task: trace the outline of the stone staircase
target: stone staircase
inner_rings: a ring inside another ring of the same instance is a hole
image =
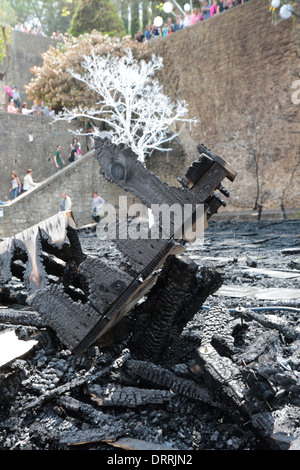
[[[64,190],[72,201],[72,208],[77,226],[83,225],[93,222],[91,215],[92,200],[94,189],[109,203],[117,206],[119,196],[125,193],[114,184],[108,183],[100,173],[99,165],[94,156],[94,150],[91,150],[80,159],[66,166],[41,182],[38,186],[27,192],[23,193],[17,198],[5,205],[0,205],[0,237],[5,238],[13,236],[22,231],[50,217],[60,211],[61,195]]]

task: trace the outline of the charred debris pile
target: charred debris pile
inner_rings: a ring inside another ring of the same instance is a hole
[[[299,220],[265,222],[211,222],[202,242],[186,243],[183,236],[179,241],[174,232],[169,239],[151,240],[100,240],[95,227],[77,229],[68,214],[61,213],[9,239],[0,242],[0,449],[5,450],[62,450],[78,448],[105,450],[119,449],[177,450],[238,449],[299,449],[300,363],[299,281],[300,273]],[[142,167],[136,166],[136,158],[129,150],[98,140],[96,154],[103,175],[132,193],[148,206],[152,202],[204,204],[207,220],[225,203],[221,196],[229,195],[221,183],[223,178],[235,179],[234,169],[202,145],[198,148],[200,156],[180,180],[184,188],[170,188]]]

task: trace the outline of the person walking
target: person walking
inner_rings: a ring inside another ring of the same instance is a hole
[[[11,173],[12,181],[12,185],[9,191],[11,194],[12,192],[12,200],[16,198],[20,193],[21,195],[22,188],[20,179],[16,173],[17,172],[13,172]]]
[[[76,152],[79,160],[79,158],[81,158],[82,153],[81,148],[81,144],[78,140],[77,138],[73,138],[73,140],[71,144],[70,145],[70,157],[72,151],[75,147],[76,145]]]
[[[92,217],[97,223],[99,222],[101,217],[103,214],[103,208],[102,208],[105,203],[105,200],[98,195],[98,192],[94,191],[93,195],[92,208],[92,212],[91,210]]]
[[[69,161],[70,163],[74,162],[74,161],[79,159],[78,152],[78,146],[76,143],[74,147],[72,147],[70,154]]]
[[[57,145],[57,148],[54,157],[54,161],[57,169],[62,169],[65,164],[65,163],[61,156],[61,152],[62,148],[61,145]]]
[[[67,195],[66,191],[63,191],[62,194],[62,200],[60,206],[60,210],[67,213],[65,214],[69,216],[73,219],[74,223],[75,221],[72,210],[72,202],[71,198]]]
[[[32,176],[32,169],[28,169],[24,178],[23,187],[23,191],[27,191],[32,189],[40,184],[33,181]]]
[[[60,206],[61,211],[67,212],[71,212],[72,208],[72,202],[70,197],[68,196],[67,195],[65,191],[63,191],[62,194],[62,200]]]

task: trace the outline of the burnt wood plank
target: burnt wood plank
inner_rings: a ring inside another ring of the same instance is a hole
[[[186,172],[184,176],[178,177],[177,180],[185,187],[191,188],[198,180],[202,178],[212,165],[214,162],[214,160],[205,154],[201,154],[198,160],[193,162],[190,166]]]
[[[47,325],[46,321],[38,314],[35,312],[21,310],[17,311],[14,309],[6,309],[0,308],[0,323],[16,325],[20,325],[37,327],[41,328],[42,327],[46,327]]]
[[[109,406],[119,406],[133,408],[148,404],[161,404],[169,402],[171,398],[170,392],[165,390],[150,389],[146,389],[128,386],[124,386],[113,384],[109,384],[101,386],[98,384],[87,385],[86,392],[90,395],[92,400],[102,407]]]
[[[193,195],[197,196],[198,200],[202,201],[204,203],[207,199],[217,187],[222,180],[226,177],[226,170],[216,163],[214,163],[201,179],[196,182],[190,190]]]
[[[126,362],[125,366],[128,373],[133,376],[153,385],[160,386],[160,388],[165,388],[178,394],[200,402],[204,402],[218,408],[221,406],[216,402],[215,402],[213,397],[204,386],[201,386],[190,380],[179,377],[175,374],[167,369],[149,362],[131,359]]]
[[[134,325],[130,342],[130,348],[136,358],[146,360],[161,364],[169,362],[169,356],[176,359],[177,355],[176,351],[178,341],[183,329],[187,323],[201,307],[209,295],[213,294],[218,289],[222,282],[223,276],[221,272],[202,268],[199,272],[198,265],[185,256],[170,256],[155,285],[148,294],[142,305],[136,307],[133,311],[136,317],[136,321]]]
[[[109,266],[97,258],[87,257],[84,262],[80,264],[79,271],[84,279],[83,283],[85,284],[86,293],[90,302],[97,311],[103,314],[112,303],[127,289],[129,285],[133,282],[134,278],[124,271]]]
[[[201,154],[203,153],[210,157],[217,163],[226,170],[226,176],[229,180],[233,182],[237,176],[237,172],[235,168],[231,165],[224,159],[210,150],[203,144],[198,144],[197,147],[199,153]]]
[[[10,279],[12,274],[11,271],[11,265],[13,256],[14,248],[14,242],[13,238],[9,238],[0,242],[0,284],[4,284]]]
[[[82,338],[82,341],[72,350],[77,354],[81,353],[93,343],[107,333],[107,331],[123,318],[131,309],[153,286],[156,283],[158,272],[152,275],[153,272],[163,265],[169,255],[182,252],[182,247],[174,243],[174,241],[170,241],[168,246],[157,255],[153,260],[141,273],[140,277],[135,279],[131,284],[110,307],[93,327],[86,337]]]
[[[56,331],[58,337],[71,351],[75,347],[88,332],[96,325],[99,318],[97,311],[86,304],[76,303],[65,294],[62,287],[52,284],[47,288],[39,290],[28,299],[29,304],[36,309],[51,328]]]
[[[219,157],[220,164],[214,159],[214,170],[211,176],[208,176],[209,171],[209,167],[205,166],[203,173],[197,172],[200,176],[199,183],[206,176],[201,193],[197,194],[197,191],[190,192],[189,189],[170,186],[163,182],[155,175],[148,170],[141,162],[137,161],[137,157],[132,150],[121,145],[117,146],[109,141],[97,138],[96,141],[96,150],[95,155],[99,163],[101,172],[107,180],[115,183],[123,189],[138,197],[140,201],[148,207],[154,204],[166,204],[170,206],[176,202],[182,205],[189,204],[204,203],[205,199],[214,191],[216,187],[228,173],[228,168],[224,169],[225,161]],[[223,170],[218,176],[215,170],[216,166]]]

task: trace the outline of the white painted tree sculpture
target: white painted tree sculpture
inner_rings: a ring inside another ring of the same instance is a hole
[[[166,148],[165,144],[171,141],[180,134],[182,128],[176,133],[170,133],[170,127],[176,123],[191,123],[197,120],[187,118],[188,111],[186,102],[182,100],[175,103],[163,93],[162,87],[157,80],[153,78],[156,71],[162,68],[162,59],[153,55],[151,61],[137,61],[130,50],[121,58],[109,55],[103,56],[96,55],[92,49],[91,55],[85,56],[82,64],[83,72],[79,74],[69,69],[69,73],[76,79],[86,84],[89,89],[95,92],[98,99],[94,108],[77,107],[72,110],[65,109],[57,116],[56,120],[71,120],[77,117],[83,117],[91,119],[95,122],[103,122],[108,125],[112,141],[117,144],[122,143],[129,146],[137,154],[140,161],[144,162],[145,156],[149,154],[155,149],[168,152],[172,148]],[[100,129],[95,129],[96,136]]]

